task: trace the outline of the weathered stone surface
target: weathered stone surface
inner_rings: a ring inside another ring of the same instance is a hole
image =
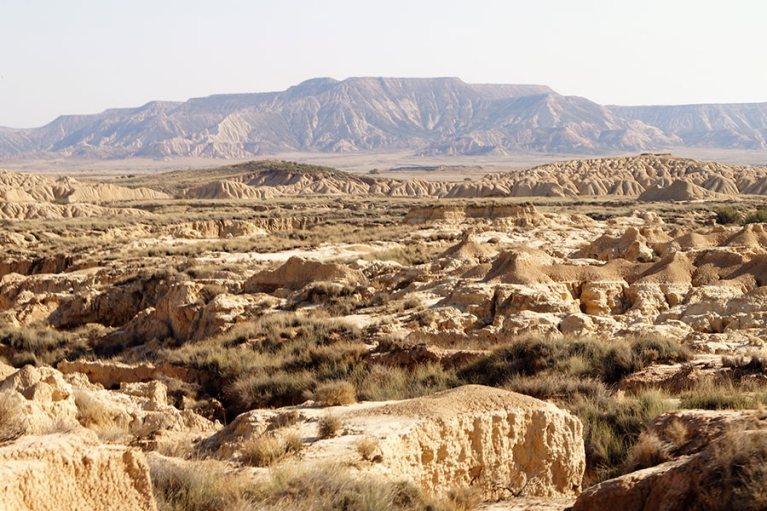
[[[56,511],[60,510],[101,511],[108,509],[118,511],[153,511],[157,509],[153,495],[148,466],[141,453],[126,447],[101,445],[92,439],[77,435],[53,435],[24,437],[12,444],[0,447],[0,511]]]
[[[392,403],[361,403],[344,407],[334,407],[331,413],[341,419],[345,433],[338,437],[322,440],[316,438],[316,421],[328,411],[307,407],[272,410],[255,410],[238,416],[231,424],[203,443],[204,448],[224,458],[237,457],[239,447],[244,440],[271,432],[284,416],[292,412],[295,423],[290,427],[311,443],[301,452],[304,462],[313,463],[323,460],[359,460],[355,445],[363,438],[373,438],[377,444],[377,463],[364,469],[386,477],[411,479],[432,493],[442,494],[453,487],[472,485],[480,489],[486,499],[508,496],[508,491],[521,491],[530,496],[575,496],[579,491],[585,463],[581,423],[577,418],[551,404],[507,391],[472,385],[438,393],[432,396]]]

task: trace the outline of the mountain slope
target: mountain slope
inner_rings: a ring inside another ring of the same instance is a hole
[[[717,104],[666,106],[610,107],[613,113],[626,119],[639,121],[656,127],[668,134],[678,136],[685,145],[703,147],[719,147],[753,149],[767,149],[767,103],[757,103],[753,104]]]
[[[700,105],[689,107],[604,107],[584,98],[563,96],[542,85],[474,85],[455,78],[352,78],[341,81],[318,77],[281,92],[221,95],[192,99],[184,103],[153,102],[137,108],[108,110],[97,115],[63,116],[42,128],[23,130],[0,129],[0,157],[20,155],[103,158],[197,156],[236,158],[289,151],[336,152],[377,151],[411,151],[422,154],[478,154],[523,151],[594,154],[616,151],[646,150],[687,144],[711,147],[764,148],[767,135],[767,104],[745,105]]]

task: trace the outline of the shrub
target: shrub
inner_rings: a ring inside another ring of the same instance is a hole
[[[285,446],[276,438],[270,435],[260,435],[262,436],[252,437],[244,442],[241,447],[241,452],[240,461],[245,464],[256,467],[268,467],[283,457],[286,453]]]
[[[476,487],[470,486],[462,486],[448,491],[448,499],[452,506],[453,510],[458,511],[470,511],[478,507],[482,501],[482,494]]]
[[[624,376],[640,370],[651,362],[683,362],[690,359],[691,352],[674,340],[662,339],[646,339],[618,340],[610,342],[592,340],[548,339],[529,337],[516,340],[495,350],[490,354],[463,368],[457,375],[465,382],[496,386],[502,386],[515,378],[536,376],[541,373],[567,375],[579,377],[589,376],[607,384],[617,383]]]
[[[324,465],[305,471],[286,469],[276,471],[269,483],[258,486],[255,498],[264,508],[278,510],[329,511],[333,510],[376,511],[451,511],[459,509],[447,501],[436,501],[414,484],[407,482],[391,482],[385,479],[350,474],[346,469],[338,465]]]
[[[15,351],[11,358],[11,363],[16,367],[21,367],[28,364],[33,365],[45,364],[54,365],[65,358],[78,356],[89,350],[88,341],[89,332],[87,328],[82,328],[72,332],[62,332],[46,327],[26,327],[22,328],[10,327],[3,327],[0,331],[0,342],[7,344]]]
[[[342,427],[342,422],[339,418],[331,414],[327,414],[318,421],[318,437],[322,439],[329,438],[337,435]]]
[[[279,461],[289,454],[297,452],[301,450],[303,446],[303,440],[298,433],[290,432],[281,437],[277,437],[271,434],[266,434],[248,439],[242,444],[240,460],[244,464],[256,467],[268,467]]]
[[[725,206],[715,210],[716,216],[716,222],[721,225],[725,225],[736,224],[740,222],[743,218],[741,214],[735,207],[731,206]]]
[[[408,399],[428,395],[461,385],[453,370],[445,370],[440,364],[421,364],[411,371],[403,368],[376,365],[372,366],[369,371],[361,371],[355,378],[359,399],[378,401]]]
[[[662,413],[675,409],[676,405],[663,393],[653,389],[633,397],[618,399],[613,397],[594,399],[579,396],[565,405],[570,411],[576,414],[584,425],[584,438],[587,465],[584,480],[585,486],[619,475],[626,463],[631,448],[649,423]]]
[[[696,490],[699,509],[716,510],[759,510],[767,508],[767,435],[761,431],[751,431],[737,428],[726,431],[713,445],[713,455],[704,466],[699,479],[700,483]]]
[[[767,209],[759,209],[754,212],[749,214],[744,218],[743,222],[744,224],[759,223],[763,223],[767,222]]]
[[[324,383],[318,385],[316,389],[312,392],[312,397],[320,404],[324,406],[328,406],[347,405],[356,402],[356,390],[352,383],[344,381],[332,381]]]
[[[221,509],[244,509],[249,499],[252,483],[248,477],[226,470],[222,465],[208,461],[200,461],[193,464],[178,464],[165,462],[159,457],[150,457],[148,461],[154,494],[160,511],[209,511]]]
[[[758,396],[747,393],[733,385],[731,382],[724,382],[716,383],[709,380],[703,382],[692,389],[681,394],[680,399],[680,407],[688,409],[704,409],[711,410],[742,409],[753,408],[759,404]]]
[[[377,440],[369,436],[365,436],[359,440],[356,444],[356,450],[363,460],[368,461],[372,461],[375,454],[378,449],[379,445]]]

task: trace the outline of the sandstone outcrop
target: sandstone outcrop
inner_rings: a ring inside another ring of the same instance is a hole
[[[118,511],[155,511],[157,507],[153,496],[148,466],[141,452],[121,446],[105,446],[86,436],[66,434],[24,437],[9,445],[0,446],[0,509],[4,511],[39,511],[57,509],[76,509],[84,511],[101,511],[107,509]]]
[[[443,494],[451,488],[470,485],[480,489],[485,499],[508,497],[510,492],[534,496],[575,496],[579,491],[585,463],[581,423],[577,418],[551,404],[510,392],[481,386],[465,386],[426,397],[394,403],[366,403],[333,408],[331,413],[341,420],[346,433],[341,436],[322,440],[316,439],[315,421],[328,412],[314,408],[302,407],[270,411],[255,410],[241,415],[228,426],[202,444],[203,448],[224,458],[237,457],[242,440],[279,431],[280,417],[293,411],[295,424],[288,426],[312,443],[301,452],[305,462],[316,462],[325,459],[359,459],[356,447],[361,438],[372,438],[377,445],[377,462],[367,467],[375,473],[396,479],[410,479],[432,493]]]

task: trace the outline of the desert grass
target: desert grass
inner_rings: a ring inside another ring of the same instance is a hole
[[[221,509],[237,511],[246,511],[254,509],[252,495],[253,482],[247,477],[237,472],[224,469],[222,465],[209,461],[200,461],[193,463],[175,464],[150,456],[149,464],[153,490],[159,511],[211,511]]]
[[[760,387],[753,388],[748,385],[736,383],[730,380],[721,380],[705,379],[693,388],[680,394],[680,407],[687,409],[722,410],[745,409],[755,409],[767,404],[767,389]]]
[[[329,406],[348,405],[356,402],[356,390],[354,386],[351,382],[343,381],[332,381],[319,384],[311,394],[311,398],[319,404],[325,406]]]
[[[579,417],[584,426],[584,438],[587,465],[584,480],[585,487],[621,474],[627,462],[632,448],[647,425],[659,415],[677,408],[676,403],[666,394],[657,390],[649,390],[635,396],[622,399],[612,396],[597,400],[579,396],[570,403],[560,403]]]
[[[453,370],[444,369],[440,364],[421,364],[410,370],[404,368],[376,365],[371,366],[369,370],[356,375],[358,397],[363,400],[378,401],[409,399],[427,395],[458,386],[462,383]]]
[[[377,439],[369,436],[364,436],[357,441],[355,445],[357,453],[360,455],[363,460],[368,461],[372,461],[379,447],[379,443]]]
[[[33,365],[54,365],[60,361],[69,358],[73,359],[81,356],[90,349],[90,343],[100,330],[96,327],[82,327],[75,330],[62,332],[49,327],[28,327],[2,326],[0,330],[0,343],[5,344],[14,350],[9,362],[15,367],[21,367],[28,364]]]
[[[329,464],[305,470],[291,468],[275,471],[269,482],[259,488],[258,496],[262,509],[273,509],[281,511],[305,510],[309,511],[332,510],[386,511],[390,510],[415,511],[469,511],[474,508],[474,498],[461,490],[456,490],[454,498],[437,499],[428,495],[412,483],[406,482],[393,482],[385,479],[366,476],[352,476],[343,466]]]
[[[342,430],[343,425],[341,419],[334,415],[330,414],[327,414],[318,420],[318,438],[323,439],[330,438],[339,434]]]
[[[256,467],[269,467],[293,453],[299,452],[303,447],[303,441],[300,435],[294,432],[290,432],[280,436],[270,433],[248,439],[242,444],[241,449],[240,461],[245,464]]]
[[[713,453],[702,468],[696,488],[697,498],[697,508],[715,511],[733,510],[744,511],[767,509],[767,435],[762,431],[754,431],[735,427],[728,430],[713,443]]]
[[[531,377],[539,374],[562,375],[581,378],[590,377],[609,385],[617,383],[622,377],[642,369],[652,363],[686,362],[693,356],[689,349],[674,340],[658,338],[620,339],[609,341],[585,339],[560,339],[528,337],[518,339],[496,349],[489,355],[465,367],[459,372],[459,376],[468,382],[500,387],[517,377]]]
[[[160,511],[210,511],[222,509],[237,511],[271,510],[282,511],[472,511],[478,503],[478,494],[470,488],[450,489],[447,498],[437,499],[428,495],[412,483],[391,481],[374,477],[353,475],[342,465],[326,464],[306,469],[284,467],[273,470],[269,478],[262,480],[252,480],[242,472],[230,469],[221,464],[209,461],[190,463],[174,463],[155,457],[150,457],[149,463],[153,489]]]
[[[684,423],[678,420],[673,420],[668,426],[659,432],[651,431],[645,431],[640,435],[638,440],[631,448],[624,465],[624,474],[638,470],[655,466],[679,456],[688,439],[688,430]]]
[[[323,318],[313,318],[293,313],[277,313],[262,317],[256,321],[238,324],[227,332],[215,338],[161,352],[160,357],[172,363],[205,371],[221,384],[219,390],[230,412],[237,413],[257,407],[274,407],[298,404],[304,401],[322,384],[329,398],[331,389],[346,389],[344,398],[340,393],[336,398],[349,400],[350,393],[344,381],[352,381],[352,375],[362,373],[369,349],[360,339],[360,332],[345,323]]]

